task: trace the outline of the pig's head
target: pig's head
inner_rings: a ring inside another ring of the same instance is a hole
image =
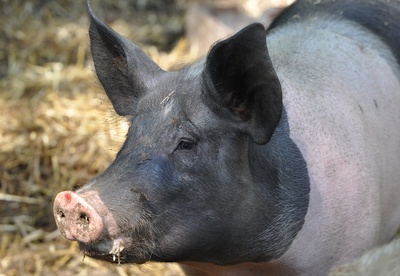
[[[131,123],[126,139],[115,160],[105,172],[77,191],[60,193],[55,199],[54,214],[61,233],[68,239],[78,241],[81,249],[86,255],[108,261],[116,261],[117,254],[121,262],[140,263],[148,261],[198,261],[229,264],[247,261],[265,261],[281,255],[291,241],[286,231],[281,230],[278,199],[280,192],[277,188],[277,171],[272,157],[262,168],[254,168],[261,158],[269,160],[268,146],[282,115],[281,88],[266,49],[265,29],[259,24],[253,24],[233,36],[214,45],[205,60],[175,72],[164,72],[134,43],[118,34],[97,18],[89,5],[91,50],[97,75],[115,110],[119,115],[127,116]],[[262,157],[255,155],[259,150],[264,152]]]

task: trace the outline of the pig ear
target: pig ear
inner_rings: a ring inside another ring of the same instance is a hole
[[[115,32],[98,18],[93,11],[89,1],[87,3],[90,22],[90,27],[89,31],[91,46],[91,50],[97,75],[100,81],[113,105],[116,112],[120,115],[129,115],[133,113],[137,99],[147,91],[148,82],[162,71],[139,47],[129,40]]]
[[[211,100],[212,110],[221,116],[230,117],[241,130],[249,134],[255,143],[260,144],[264,144],[269,141],[280,119],[282,110],[282,99],[280,82],[276,74],[269,56],[266,45],[266,32],[264,28],[261,24],[255,23],[245,28],[233,36],[214,45],[207,56],[206,64],[203,74],[203,80]]]

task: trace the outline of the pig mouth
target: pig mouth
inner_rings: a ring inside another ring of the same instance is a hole
[[[143,221],[128,231],[122,231],[120,226],[118,233],[110,233],[105,229],[99,239],[93,241],[87,242],[78,241],[80,251],[86,256],[115,264],[122,264],[129,263],[142,264],[151,260],[152,256],[155,257],[155,245],[153,231],[151,231],[152,228],[147,220]],[[124,226],[121,227],[125,229]]]
[[[120,232],[116,235],[110,235],[105,231],[98,240],[87,242],[78,241],[80,251],[86,256],[115,264],[120,264],[129,263],[142,264],[151,260],[152,256],[155,256],[154,236],[152,235],[152,231],[149,230],[150,226],[146,223],[140,227],[134,228],[134,230],[126,232]]]
[[[100,240],[94,243],[90,243],[78,242],[80,251],[86,256],[108,262],[117,264],[132,263],[141,264],[149,261],[149,255],[148,246],[144,243],[138,243],[134,246],[130,238],[117,238],[115,239],[106,239]]]
[[[109,262],[115,262],[119,264],[126,262],[126,256],[123,252],[125,248],[126,244],[121,237],[112,241],[111,239],[107,240],[102,240],[95,243],[89,243],[91,244],[86,243],[78,242],[80,250],[84,255],[89,257],[98,259]]]

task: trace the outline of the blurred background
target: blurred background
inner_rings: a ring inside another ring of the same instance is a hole
[[[57,231],[52,213],[52,200],[59,191],[75,189],[104,170],[113,159],[126,134],[127,122],[114,114],[111,106],[95,76],[88,46],[88,24],[85,1],[59,0],[0,0],[0,275],[182,275],[179,266],[172,264],[151,264],[140,266],[114,266],[86,258],[79,252],[76,243],[64,240]],[[163,69],[177,69],[207,53],[211,44],[253,21],[260,21],[266,25],[291,0],[222,0],[218,1],[168,0],[93,0],[92,4],[97,14],[115,30],[139,44]]]

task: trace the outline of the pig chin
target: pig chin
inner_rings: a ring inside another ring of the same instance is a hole
[[[141,249],[144,245],[138,245],[135,251],[131,249],[136,247],[132,243],[129,238],[118,238],[114,239],[104,239],[94,243],[86,243],[78,242],[81,252],[86,256],[108,262],[121,264],[126,263],[133,263],[140,264],[144,263],[149,260],[144,256],[148,256]]]

